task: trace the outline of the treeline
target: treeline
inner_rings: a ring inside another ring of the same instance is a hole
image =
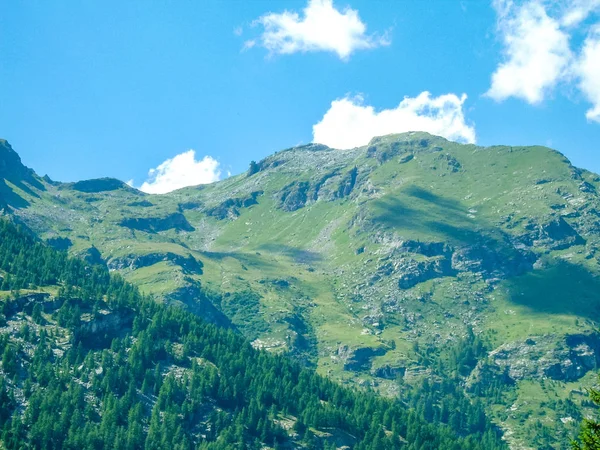
[[[8,449],[211,449],[220,450],[272,448],[333,449],[339,441],[357,450],[418,449],[472,450],[506,448],[498,435],[483,418],[459,426],[441,417],[426,417],[418,404],[414,407],[377,396],[374,392],[350,390],[299,366],[287,357],[254,350],[239,334],[212,326],[182,309],[157,304],[141,295],[137,289],[100,266],[93,266],[46,247],[23,229],[0,220],[0,270],[3,274],[2,289],[14,291],[58,284],[62,305],[49,316],[36,305],[31,312],[15,314],[9,300],[3,301],[3,314],[14,324],[19,318],[20,327],[1,327],[0,425],[2,445]],[[90,326],[108,317],[123,318],[123,323],[109,334],[104,328]],[[466,405],[450,403],[448,416]],[[440,408],[437,398],[431,397],[432,409]]]

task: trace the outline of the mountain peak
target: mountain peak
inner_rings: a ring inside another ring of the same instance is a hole
[[[0,178],[4,178],[11,181],[20,180],[31,178],[34,174],[33,170],[25,166],[22,162],[20,157],[16,151],[14,151],[10,144],[5,139],[0,139]]]

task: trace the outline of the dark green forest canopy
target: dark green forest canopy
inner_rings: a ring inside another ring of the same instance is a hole
[[[185,310],[161,305],[141,295],[137,289],[101,266],[91,265],[41,244],[24,229],[2,220],[0,224],[0,267],[3,291],[13,291],[2,303],[0,346],[2,357],[0,384],[0,421],[2,445],[9,449],[163,449],[206,449],[279,448],[335,448],[342,443],[356,449],[484,449],[505,448],[498,434],[486,419],[482,407],[463,399],[463,404],[445,401],[445,418],[439,414],[440,400],[452,387],[426,385],[415,397],[421,408],[382,398],[368,390],[349,390],[301,366],[285,356],[255,350],[237,333],[208,324]],[[25,294],[43,286],[59,286],[56,297],[38,299]],[[24,306],[23,299],[34,299]]]

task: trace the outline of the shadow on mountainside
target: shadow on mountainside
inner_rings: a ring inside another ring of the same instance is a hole
[[[532,271],[520,276],[510,278],[505,282],[508,289],[510,301],[529,308],[535,311],[550,314],[569,314],[587,318],[596,321],[600,319],[600,278],[581,266],[565,261],[558,261],[554,265],[544,269]]]
[[[312,264],[317,263],[323,260],[322,255],[313,251],[301,249],[283,244],[267,243],[260,246],[260,249],[268,252],[281,254],[291,259],[296,263],[301,264]]]
[[[456,246],[472,245],[484,241],[494,240],[500,251],[504,246],[504,233],[496,227],[490,226],[480,219],[474,219],[468,216],[467,208],[458,201],[441,196],[416,186],[410,186],[400,190],[396,193],[385,196],[373,202],[372,207],[371,221],[376,224],[400,233],[404,230],[411,233],[423,233],[423,239],[430,240],[441,240]]]

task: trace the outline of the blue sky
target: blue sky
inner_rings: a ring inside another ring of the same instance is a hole
[[[164,192],[184,184],[207,182],[246,170],[250,160],[258,160],[278,150],[317,139],[335,148],[361,145],[373,134],[421,128],[455,139],[481,144],[548,145],[566,154],[575,164],[600,173],[600,0],[568,0],[379,1],[341,0],[156,2],[138,1],[60,2],[0,0],[0,137],[8,139],[27,165],[62,182],[105,176],[132,181],[150,192]]]

